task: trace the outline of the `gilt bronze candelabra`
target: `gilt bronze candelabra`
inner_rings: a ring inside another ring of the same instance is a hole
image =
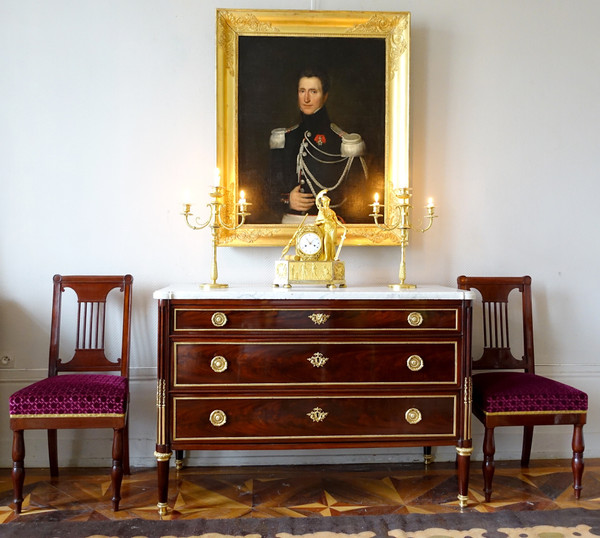
[[[381,206],[376,193],[374,202],[368,206],[372,207],[371,215],[374,219],[375,224],[382,230],[387,231],[397,231],[400,248],[399,282],[388,286],[395,290],[416,288],[416,285],[406,283],[406,273],[405,250],[409,242],[409,231],[411,230],[423,233],[430,229],[433,223],[435,208],[431,198],[426,207],[427,213],[424,218],[427,219],[425,227],[419,228],[415,227],[411,221],[411,189],[406,187],[401,187],[393,190],[394,199],[388,205],[389,212],[388,216],[387,223],[378,221],[382,217],[386,218],[381,212]]]
[[[244,224],[246,217],[251,214],[247,210],[249,205],[244,196],[244,191],[240,191],[240,198],[236,205],[235,221],[232,225],[224,222],[221,213],[222,208],[225,204],[221,200],[224,194],[224,188],[215,184],[211,189],[210,196],[214,199],[206,206],[210,208],[210,216],[205,222],[201,222],[199,217],[195,217],[195,224],[190,223],[190,218],[194,216],[191,212],[191,204],[187,203],[184,204],[184,210],[182,214],[185,218],[187,225],[194,230],[200,230],[210,226],[212,237],[212,259],[210,275],[211,282],[199,285],[205,289],[227,288],[229,284],[217,283],[218,275],[217,257],[218,235],[219,228],[222,227],[228,230],[235,230],[239,228]],[[242,220],[238,223],[239,217]]]

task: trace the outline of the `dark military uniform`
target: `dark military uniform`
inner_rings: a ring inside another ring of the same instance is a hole
[[[325,106],[310,116],[301,113],[301,123],[288,129],[276,129],[272,131],[270,142],[271,154],[270,167],[266,194],[271,212],[266,218],[267,222],[280,222],[285,213],[300,215],[303,213],[291,209],[289,205],[289,194],[296,186],[301,185],[301,192],[312,193],[315,197],[322,189],[328,189],[328,196],[331,200],[331,206],[340,218],[348,222],[364,219],[364,215],[353,215],[351,199],[361,195],[360,189],[367,174],[364,158],[364,143],[359,135],[346,133],[331,123]],[[317,215],[317,209],[314,205],[308,213]]]

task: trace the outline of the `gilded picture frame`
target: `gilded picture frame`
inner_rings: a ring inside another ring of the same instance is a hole
[[[298,115],[297,79],[291,78],[295,67],[305,61],[303,57],[308,54],[330,63],[327,67],[338,84],[326,103],[333,118],[331,102],[338,103],[339,124],[351,132],[360,132],[365,140],[369,162],[368,184],[351,192],[360,213],[355,222],[349,222],[345,245],[389,245],[398,243],[397,234],[378,229],[370,215],[374,192],[378,193],[384,214],[388,213],[388,203],[395,187],[409,187],[409,106],[410,12],[360,12],[218,9],[216,13],[217,59],[217,159],[223,190],[223,212],[227,222],[235,222],[237,202],[243,190],[251,214],[244,225],[234,231],[223,227],[218,230],[219,246],[285,246],[296,229],[296,225],[271,222],[261,216],[265,198],[262,184],[268,168],[270,130],[293,123],[292,113]]]

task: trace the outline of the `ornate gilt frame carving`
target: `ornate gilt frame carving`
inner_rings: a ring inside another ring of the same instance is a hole
[[[360,39],[365,38],[382,39],[385,43],[385,101],[385,124],[383,160],[383,195],[386,214],[393,186],[409,186],[409,75],[410,53],[410,12],[348,12],[218,9],[216,15],[217,53],[217,165],[221,172],[221,185],[225,189],[223,214],[231,221],[235,220],[235,203],[245,186],[239,184],[238,135],[239,39],[243,36],[265,36]],[[218,239],[220,246],[269,246],[284,245],[296,228],[293,224],[245,224],[237,230],[220,229]],[[366,218],[364,224],[349,224],[346,245],[383,245],[398,244],[395,232],[383,232]],[[374,193],[362,192],[360,196],[371,198]],[[251,193],[245,192],[251,203]]]

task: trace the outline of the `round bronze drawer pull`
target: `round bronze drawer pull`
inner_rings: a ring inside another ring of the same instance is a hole
[[[209,419],[212,425],[218,427],[222,426],[226,423],[227,419],[226,413],[219,409],[212,411],[210,414]]]
[[[328,413],[328,412],[323,411],[320,407],[315,407],[311,412],[307,413],[307,416],[314,422],[322,422],[327,417]]]
[[[212,370],[217,373],[221,373],[228,369],[228,363],[226,359],[222,356],[216,356],[211,359],[210,365]]]
[[[420,411],[415,408],[411,408],[406,411],[405,416],[406,421],[410,424],[416,424],[422,420],[422,415]]]
[[[409,325],[416,327],[420,326],[423,322],[423,315],[418,312],[411,312],[408,316],[407,320],[408,320]]]
[[[220,312],[216,312],[212,315],[211,320],[212,324],[217,327],[222,327],[226,324],[228,320],[226,315],[224,313]]]
[[[313,366],[317,368],[322,367],[326,364],[329,359],[321,353],[319,352],[315,352],[312,356],[307,359]]]
[[[422,358],[418,355],[411,355],[407,360],[407,366],[410,370],[414,372],[418,371],[422,369],[424,365],[424,362]]]

